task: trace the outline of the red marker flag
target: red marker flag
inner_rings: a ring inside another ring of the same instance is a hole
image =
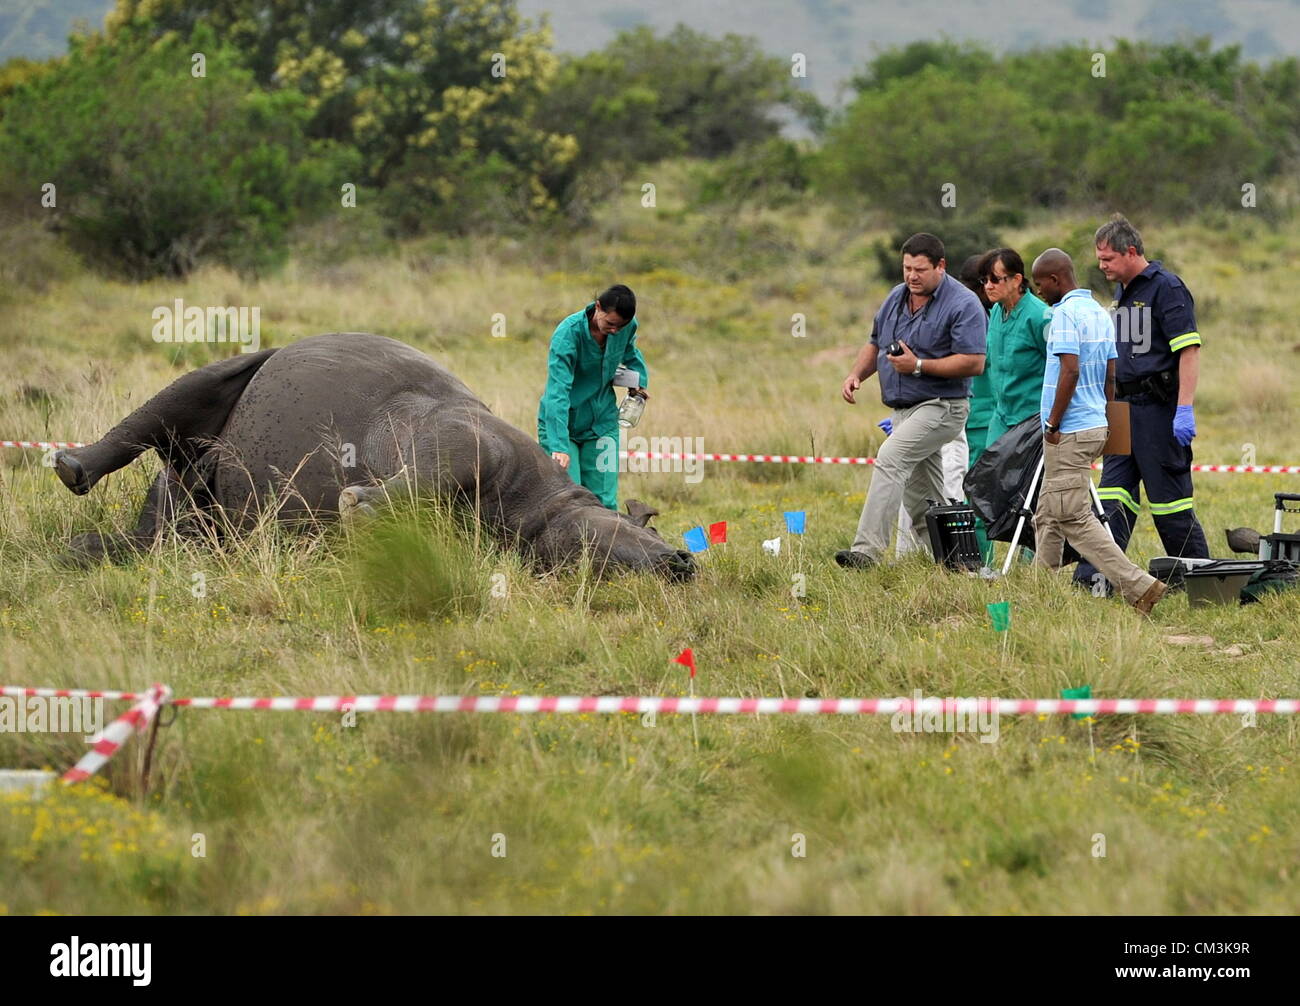
[[[674,658],[673,662],[686,666],[690,669],[690,677],[693,678],[696,673],[696,669],[692,649],[686,647],[678,656]]]
[[[710,524],[708,530],[708,539],[710,544],[715,544],[726,543],[727,539],[727,523],[724,521]]]

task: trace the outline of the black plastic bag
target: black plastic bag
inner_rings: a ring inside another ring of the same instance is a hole
[[[964,480],[964,490],[972,506],[984,520],[986,537],[991,541],[1010,542],[1014,535],[1017,521],[1043,455],[1043,432],[1040,417],[1031,417],[1007,432],[985,450]],[[1030,505],[1018,543],[1033,552],[1037,549],[1031,517],[1034,507]],[[1062,564],[1067,565],[1078,562],[1081,556],[1067,541],[1063,549]]]
[[[986,535],[990,541],[1011,542],[1017,521],[1042,456],[1043,433],[1040,417],[1034,416],[1015,426],[992,444],[988,445],[976,463],[968,472],[964,481],[964,491],[972,506],[984,521]],[[1020,539],[1021,544],[1033,550],[1035,544],[1031,518],[1026,518]]]

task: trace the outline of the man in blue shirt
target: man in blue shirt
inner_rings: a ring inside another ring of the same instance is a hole
[[[1199,372],[1200,339],[1192,296],[1178,276],[1145,258],[1142,236],[1128,220],[1118,214],[1096,231],[1095,242],[1099,266],[1107,279],[1118,283],[1112,309],[1116,320],[1118,397],[1129,402],[1132,454],[1105,457],[1099,491],[1120,548],[1126,548],[1140,509],[1142,485],[1166,555],[1209,558],[1208,543],[1193,508],[1191,441],[1196,434],[1193,400]],[[1089,583],[1095,570],[1082,562],[1074,575],[1078,582]]]
[[[987,316],[978,298],[954,277],[947,276],[944,245],[936,236],[922,233],[911,236],[901,248],[904,281],[893,289],[875,315],[871,337],[860,352],[840,392],[847,403],[855,405],[855,393],[872,374],[879,373],[882,401],[892,408],[892,431],[877,455],[869,489],[852,548],[835,554],[838,565],[861,570],[878,563],[889,547],[902,502],[915,527],[923,527],[928,498],[944,501],[942,447],[962,432],[968,415],[971,377],[983,372]],[[896,344],[897,354],[889,355],[889,348]]]
[[[1091,493],[1091,465],[1099,455],[1108,435],[1106,402],[1113,398],[1116,353],[1114,325],[1108,313],[1092,298],[1090,291],[1077,287],[1071,258],[1055,247],[1044,252],[1033,263],[1032,276],[1041,298],[1054,309],[1047,338],[1047,354],[1041,408],[1044,431],[1043,473],[1034,516],[1037,562],[1052,569],[1061,568],[1065,541],[1121,591],[1125,600],[1146,616],[1165,592],[1165,585],[1130,562],[1093,513]]]

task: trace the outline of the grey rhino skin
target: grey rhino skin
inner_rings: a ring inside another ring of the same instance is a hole
[[[519,549],[542,570],[576,561],[586,548],[599,572],[614,568],[655,571],[673,580],[689,580],[695,572],[690,554],[672,549],[645,522],[657,511],[629,500],[630,517],[606,509],[592,492],[575,484],[534,440],[494,415],[462,382],[424,353],[393,339],[365,333],[335,333],[306,338],[284,348],[231,357],[182,376],[121,422],[99,442],[56,455],[55,471],[72,492],[84,494],[101,478],[153,447],[165,461],[132,533],[123,536],[81,535],[72,542],[70,559],[79,564],[121,556],[152,544],[167,525],[216,515],[225,530],[247,530],[269,506],[281,523],[317,523],[353,509],[367,513],[388,498],[411,493],[444,499],[469,510],[504,543]]]

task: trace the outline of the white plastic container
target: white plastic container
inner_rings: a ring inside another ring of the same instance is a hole
[[[26,790],[35,796],[43,796],[45,790],[57,779],[57,773],[43,770],[8,770],[0,769],[0,792],[13,792]]]

